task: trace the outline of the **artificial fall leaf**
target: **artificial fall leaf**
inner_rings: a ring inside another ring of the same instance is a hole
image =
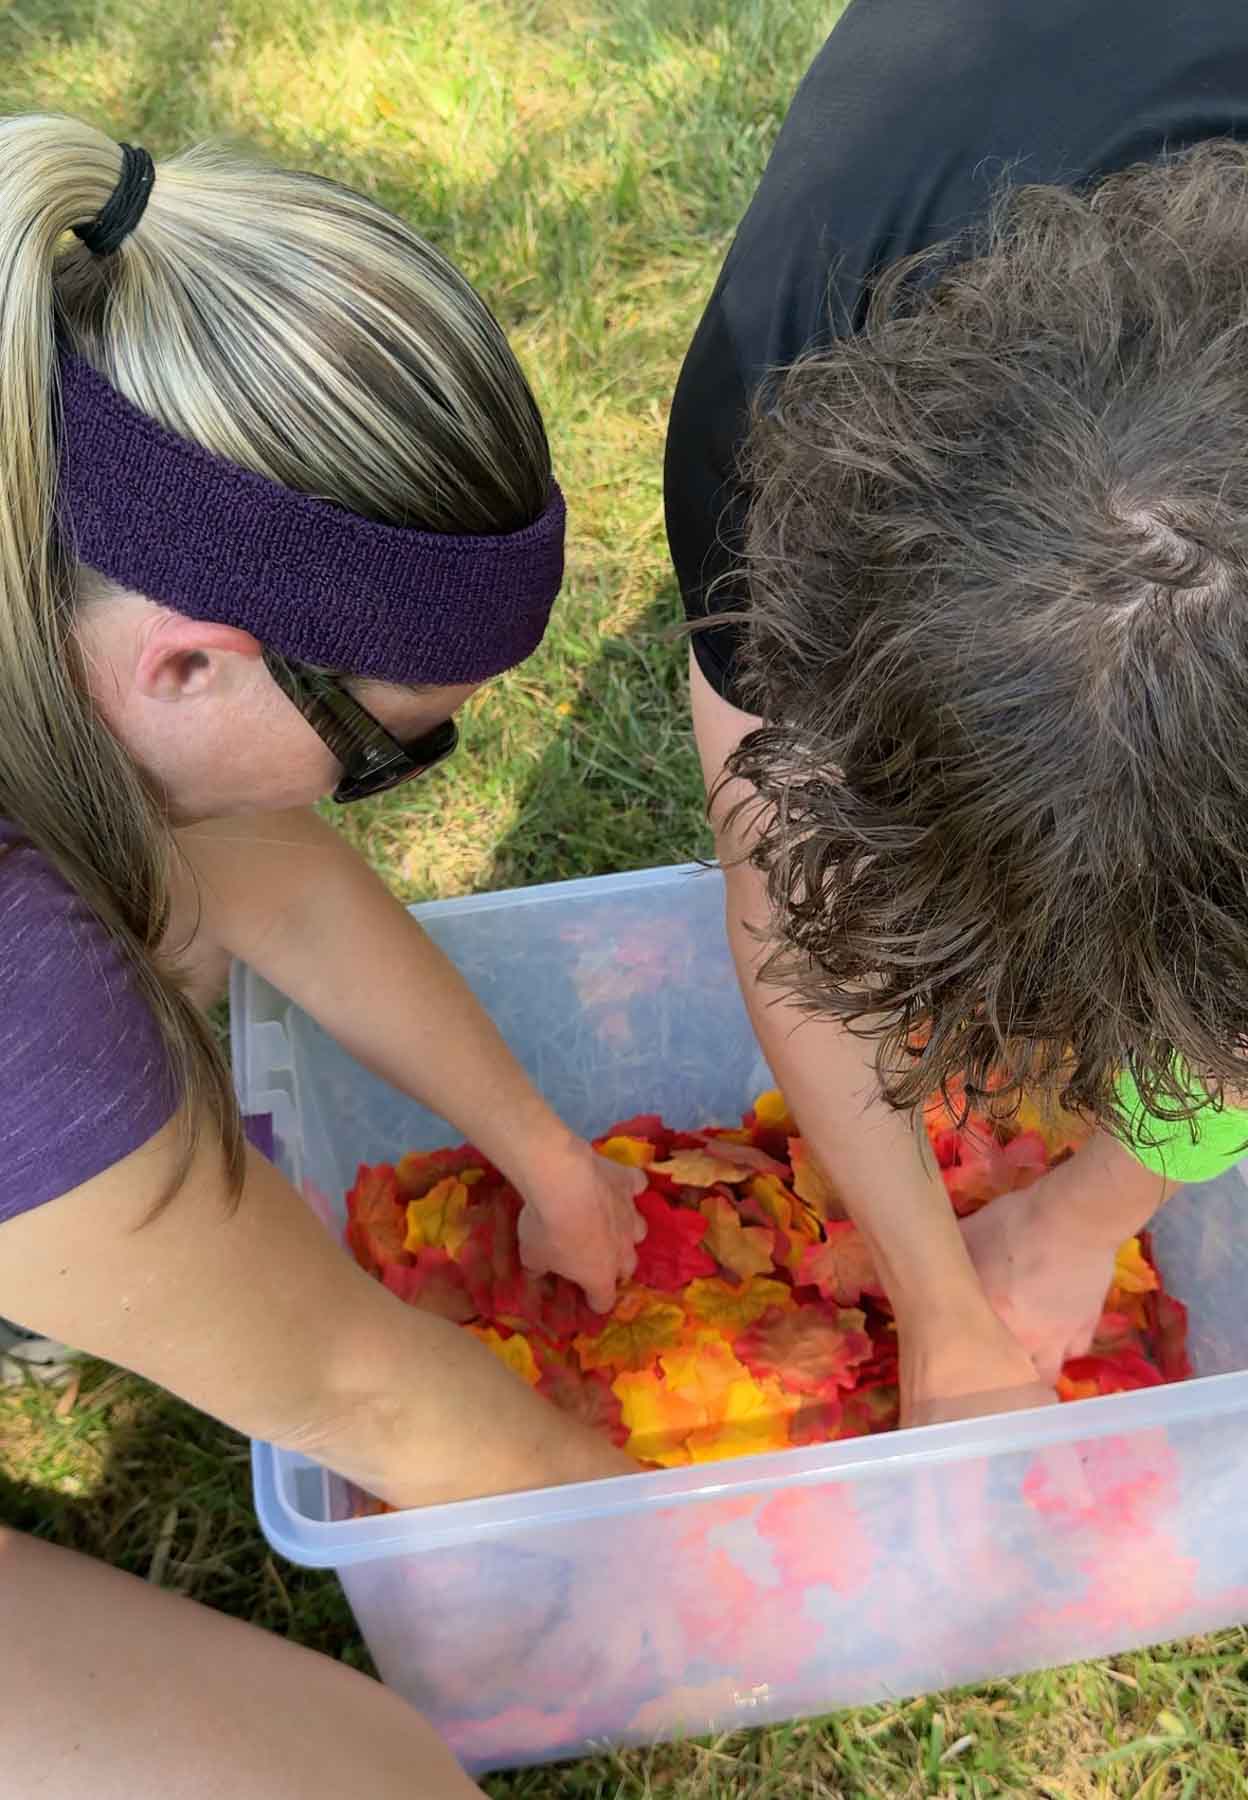
[[[730,1337],[751,1325],[766,1312],[795,1306],[795,1299],[791,1286],[777,1279],[757,1277],[737,1288],[719,1279],[701,1279],[690,1282],[683,1296],[687,1309],[693,1318]]]
[[[679,1347],[662,1353],[659,1362],[665,1387],[701,1410],[700,1424],[704,1424],[719,1416],[729,1389],[734,1383],[750,1379],[750,1371],[737,1357],[719,1333],[708,1330],[694,1333],[692,1338]]]
[[[722,1268],[744,1281],[772,1269],[776,1237],[774,1231],[755,1226],[743,1226],[737,1204],[723,1192],[714,1192],[701,1203],[701,1210],[709,1225],[703,1243],[711,1255]]]
[[[504,1337],[494,1328],[471,1324],[468,1329],[502,1362],[529,1385],[536,1388],[540,1379],[540,1373],[533,1347],[527,1338],[517,1335]]]
[[[501,1195],[489,1209],[476,1202],[466,1217],[470,1222],[470,1231],[456,1258],[464,1272],[465,1283],[481,1317],[506,1323],[513,1329],[543,1329],[541,1288],[538,1279],[521,1266],[516,1230],[519,1203],[512,1204],[509,1196]]]
[[[795,1447],[835,1441],[841,1434],[844,1408],[840,1392],[832,1396],[803,1396],[797,1408],[791,1415],[788,1422],[789,1440]]]
[[[636,1205],[647,1225],[646,1236],[637,1247],[635,1279],[638,1284],[668,1292],[679,1290],[693,1279],[714,1275],[716,1266],[711,1256],[701,1247],[707,1228],[707,1220],[698,1212],[673,1206],[652,1189],[637,1196]]]
[[[769,1380],[760,1381],[746,1378],[732,1382],[724,1394],[722,1415],[718,1421],[692,1430],[685,1441],[691,1462],[698,1463],[737,1455],[752,1454],[785,1448],[789,1443],[789,1416],[796,1408],[792,1396],[786,1395],[778,1382]]]
[[[407,1265],[389,1264],[382,1271],[383,1285],[402,1301],[456,1323],[465,1323],[474,1318],[477,1310],[467,1290],[461,1269],[443,1249],[423,1248]]]
[[[604,1136],[608,1137],[626,1137],[648,1141],[653,1145],[663,1142],[669,1135],[659,1114],[639,1114],[613,1124]]]
[[[751,1172],[747,1165],[732,1162],[726,1153],[721,1156],[700,1147],[695,1149],[678,1151],[669,1161],[653,1163],[652,1168],[680,1186],[708,1188],[724,1180],[734,1181],[745,1179]]]
[[[617,1375],[611,1386],[621,1406],[622,1420],[630,1433],[624,1448],[640,1461],[669,1466],[680,1466],[691,1461],[684,1439],[697,1427],[701,1414],[696,1405],[678,1395],[651,1372],[625,1372]]]
[[[1157,1365],[1164,1380],[1170,1382],[1190,1379],[1194,1372],[1187,1348],[1188,1330],[1188,1315],[1186,1307],[1177,1299],[1162,1290],[1148,1297],[1149,1329],[1155,1345]]]
[[[638,1295],[628,1310],[618,1307],[610,1322],[595,1336],[578,1335],[574,1345],[582,1370],[608,1368],[619,1371],[638,1370],[650,1363],[659,1352],[677,1344],[686,1319],[682,1307],[670,1301]]]
[[[862,1311],[808,1306],[767,1313],[734,1341],[735,1352],[757,1378],[776,1378],[791,1392],[820,1396],[830,1395],[853,1386],[856,1369],[871,1357],[872,1346]]]
[[[486,1161],[476,1149],[468,1145],[423,1152],[408,1152],[397,1162],[396,1173],[400,1194],[403,1201],[422,1198],[439,1182],[452,1175],[456,1176],[469,1186],[486,1179],[491,1172]]]
[[[403,1248],[413,1253],[427,1247],[443,1248],[453,1259],[468,1238],[471,1227],[466,1217],[469,1201],[469,1189],[457,1176],[450,1176],[439,1182],[422,1198],[409,1201],[407,1207],[407,1233]]]
[[[1122,1294],[1144,1294],[1156,1291],[1161,1286],[1156,1271],[1144,1257],[1139,1237],[1132,1237],[1121,1246],[1116,1255],[1112,1287]]]
[[[1092,1353],[1103,1356],[1116,1354],[1119,1350],[1139,1347],[1139,1335],[1131,1318],[1125,1313],[1107,1309],[1100,1318],[1093,1338]]]
[[[762,1174],[750,1182],[742,1208],[749,1215],[787,1234],[794,1229],[795,1214],[802,1211],[782,1180]]]
[[[892,1383],[876,1383],[868,1384],[864,1382],[842,1397],[839,1437],[848,1438],[894,1429],[898,1424],[900,1405],[899,1389]]]
[[[1024,1094],[1012,1117],[1013,1127],[1021,1134],[1033,1133],[1040,1136],[1050,1163],[1063,1153],[1077,1148],[1090,1137],[1091,1127],[1077,1115],[1066,1111],[1056,1099],[1043,1102]]]
[[[597,1145],[599,1154],[623,1166],[641,1168],[647,1167],[655,1161],[656,1152],[654,1144],[645,1139],[622,1135],[616,1135],[606,1139]]]
[[[538,1390],[558,1408],[609,1439],[622,1449],[627,1440],[628,1428],[623,1422],[620,1400],[613,1390],[609,1377],[600,1371],[583,1371],[575,1361],[553,1355],[541,1358]]]
[[[1138,1351],[1126,1349],[1109,1356],[1090,1355],[1068,1360],[1056,1384],[1059,1396],[1066,1400],[1121,1393],[1162,1384],[1162,1377]]]
[[[358,1263],[370,1273],[379,1274],[387,1264],[404,1256],[405,1218],[400,1202],[395,1168],[386,1164],[371,1167],[362,1163],[357,1170],[356,1182],[346,1198],[348,1218],[347,1241]]]
[[[752,1110],[755,1119],[762,1127],[792,1134],[796,1129],[784,1097],[779,1089],[770,1089],[756,1097]]]
[[[822,1220],[838,1220],[844,1218],[844,1210],[832,1184],[800,1136],[788,1140],[793,1173],[792,1188],[797,1197],[807,1203]]]
[[[774,1157],[752,1145],[738,1141],[742,1134],[714,1133],[697,1133],[697,1137],[709,1155],[737,1170],[743,1169],[762,1175],[787,1180],[789,1169]],[[734,1180],[736,1175],[721,1173],[721,1179]]]
[[[830,1222],[825,1228],[825,1242],[809,1245],[802,1255],[797,1272],[797,1284],[815,1286],[823,1298],[845,1306],[856,1305],[864,1294],[878,1300],[885,1297],[877,1278],[871,1252],[860,1232],[851,1222]]]

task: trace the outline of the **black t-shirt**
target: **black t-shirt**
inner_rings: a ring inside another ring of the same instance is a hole
[[[829,336],[861,329],[872,272],[975,225],[1000,181],[1078,184],[1214,136],[1248,137],[1248,0],[853,0],[798,90],[760,185],[735,237],[679,378],[668,434],[665,479],[668,538],[690,618],[744,606],[743,584],[731,578],[746,504],[733,475],[750,396],[761,377]],[[714,689],[733,700],[733,659],[741,627],[720,625],[694,635],[697,659]],[[728,574],[709,601],[710,585]]]

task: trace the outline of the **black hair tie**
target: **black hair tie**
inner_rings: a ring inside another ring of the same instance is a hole
[[[74,233],[92,254],[100,257],[112,254],[136,226],[146,207],[154,181],[155,166],[147,150],[122,142],[122,168],[116,188],[96,217],[84,225],[72,227]]]

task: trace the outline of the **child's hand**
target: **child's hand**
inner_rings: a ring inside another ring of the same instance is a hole
[[[631,1278],[637,1262],[636,1245],[645,1235],[645,1222],[635,1208],[635,1198],[645,1185],[643,1174],[597,1155],[586,1142],[575,1141],[569,1150],[547,1160],[519,1184],[526,1201],[517,1226],[523,1265],[534,1273],[554,1272],[580,1284],[593,1310],[605,1314],[614,1307],[618,1284]]]

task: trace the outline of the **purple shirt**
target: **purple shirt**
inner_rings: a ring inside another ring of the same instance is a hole
[[[124,955],[88,907],[9,823],[0,820],[0,1221],[49,1201],[94,1177],[148,1141],[171,1117],[175,1107],[171,1075],[156,1023],[137,989]]]

